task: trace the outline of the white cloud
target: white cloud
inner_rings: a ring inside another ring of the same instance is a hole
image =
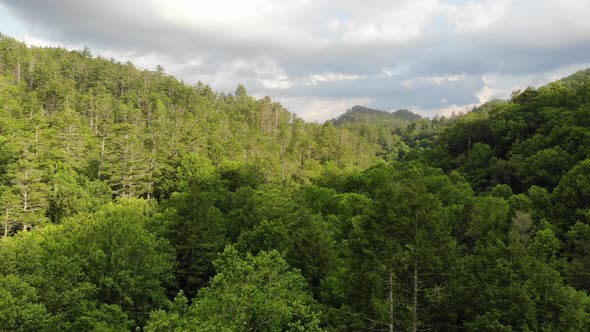
[[[493,99],[499,97],[498,94],[502,92],[497,89],[498,88],[491,87],[497,84],[496,80],[492,79],[485,75],[482,78],[482,83],[483,81],[484,85],[481,90],[476,93],[476,97],[478,98],[480,104],[483,104]]]
[[[443,5],[449,21],[453,24],[460,35],[478,39],[490,40],[498,43],[532,47],[550,48],[567,46],[584,41],[590,42],[590,20],[586,19],[590,11],[590,1],[584,0],[517,0],[487,0],[475,3],[470,2],[460,5]]]
[[[410,88],[416,85],[422,84],[433,85],[441,85],[442,83],[453,82],[461,81],[465,79],[465,75],[446,75],[444,76],[438,76],[418,77],[402,81],[402,85],[406,87],[406,88]]]
[[[509,98],[513,91],[526,88],[527,86],[538,87],[549,83],[572,74],[579,70],[589,68],[590,63],[585,63],[561,67],[547,72],[521,75],[500,74],[494,73],[485,75],[481,78],[484,86],[475,94],[481,104],[493,99],[505,99]]]
[[[304,80],[303,85],[316,85],[319,83],[327,82],[342,81],[352,81],[366,79],[370,77],[367,75],[350,75],[339,73],[325,73],[321,74],[311,74],[308,78]]]
[[[158,15],[153,19],[169,23],[188,32],[212,34],[219,34],[220,41],[226,40],[239,43],[253,43],[266,42],[269,46],[293,50],[299,45],[304,44],[308,47],[318,44],[318,40],[313,34],[313,28],[316,24],[309,24],[314,18],[317,6],[308,1],[293,1],[277,3],[271,0],[251,0],[247,1],[233,0],[200,1],[186,0],[170,0],[162,1],[152,0],[151,4]]]
[[[25,34],[23,38],[24,43],[28,45],[28,46],[49,47],[65,47],[69,49],[80,49],[84,47],[81,45],[76,45],[59,43],[59,42],[35,36]]]
[[[274,78],[266,79],[262,79],[261,82],[264,87],[270,89],[283,89],[281,90],[288,89],[292,84],[293,83],[289,81],[287,76],[281,75]]]
[[[461,105],[453,104],[451,105],[434,108],[426,108],[426,109],[416,106],[409,109],[414,112],[427,117],[433,117],[437,115],[442,116],[448,117],[454,115],[464,114],[470,111],[474,108],[478,106],[478,104],[471,104]]]
[[[425,0],[419,1],[401,0],[395,1],[375,0],[370,3],[347,0],[339,3],[345,11],[351,14],[349,18],[339,23],[340,39],[346,43],[361,44],[373,43],[398,44],[415,40],[423,36],[425,27],[440,11],[438,0]]]
[[[293,83],[290,81],[288,76],[283,69],[271,60],[267,60],[261,62],[252,69],[256,74],[257,78],[261,83],[264,88],[271,89],[287,89],[292,86]]]
[[[295,98],[283,98],[282,102],[289,110],[296,109],[299,116],[308,121],[321,122],[334,118],[343,113],[348,109],[355,105],[370,105],[372,101],[368,98],[333,98],[311,97],[297,97]]]
[[[159,63],[169,72],[190,84],[200,80],[223,92],[233,91],[238,83],[243,83],[251,94],[293,101],[288,108],[310,119],[325,119],[333,115],[322,116],[317,112],[341,112],[359,102],[378,108],[408,108],[429,114],[435,111],[446,112],[495,98],[507,98],[514,89],[542,84],[571,73],[587,64],[590,50],[590,21],[586,17],[590,9],[589,0],[484,0],[478,1],[422,0],[373,0],[366,2],[351,0],[296,0],[285,2],[269,0],[179,0],[79,1],[0,0],[0,21],[24,31],[14,37],[26,36],[27,43],[44,46],[62,46],[79,49],[88,44],[94,54],[122,61],[131,61],[141,68],[152,69]]]
[[[499,21],[507,14],[511,0],[485,0],[487,1],[475,2],[470,2],[460,5],[443,5],[450,21],[460,33],[474,33],[486,30]]]

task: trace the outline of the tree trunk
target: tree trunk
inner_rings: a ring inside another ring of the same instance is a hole
[[[92,135],[93,134],[95,134],[94,125],[94,109],[93,94],[90,94],[90,116],[89,123]]]
[[[157,140],[154,140],[154,144],[151,149],[151,154],[149,162],[148,184],[147,191],[147,200],[149,201],[151,197],[152,183],[153,175],[155,171],[156,165],[155,158],[155,154],[157,142]]]
[[[122,76],[120,86],[121,90],[120,88],[120,93],[119,97],[121,98],[123,96],[124,92],[124,79]]]
[[[35,126],[35,157],[38,157],[39,145],[39,141],[38,128],[39,127]]]
[[[28,203],[28,193],[26,189],[23,193],[23,211],[27,211]]]
[[[413,266],[412,287],[412,332],[417,332],[419,322],[418,321],[418,270],[417,258],[415,257],[416,253],[414,252]],[[414,248],[417,248],[418,224],[418,214],[416,210],[415,214],[414,225]]]
[[[99,164],[98,169],[98,179],[100,180],[101,175],[101,171],[103,163],[105,149],[105,145],[106,135],[103,135],[101,145],[101,151]]]
[[[17,60],[17,84],[20,84],[21,80],[21,64],[20,60]]]
[[[393,285],[393,271],[390,270],[389,275],[389,298],[390,314],[389,331],[392,332],[394,331],[394,306]]]
[[[70,152],[70,143],[72,140],[72,126],[71,123],[68,127],[67,132],[67,137],[66,139],[67,141],[65,149],[65,153],[63,153],[67,156],[69,156]]]
[[[412,313],[412,332],[417,332],[418,326],[418,274],[417,265],[415,261],[414,260],[413,279],[413,286]]]
[[[275,133],[276,134],[278,130],[278,112],[280,112],[276,109],[275,108],[274,117],[274,128],[273,133]]]
[[[34,81],[34,74],[35,62],[34,57],[32,57],[30,62],[29,69],[29,88],[32,89],[33,89]]]
[[[7,206],[6,211],[5,219],[4,232],[4,236],[2,237],[6,238],[8,234],[9,215],[9,209]]]

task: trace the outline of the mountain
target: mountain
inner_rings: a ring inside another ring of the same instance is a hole
[[[343,114],[332,120],[335,126],[339,126],[351,123],[360,123],[380,125],[392,125],[398,127],[402,127],[410,123],[423,118],[419,115],[406,110],[398,110],[394,112],[388,112],[357,105],[349,109]]]
[[[390,114],[397,116],[395,117],[397,117],[405,120],[411,122],[416,121],[423,118],[418,114],[414,113],[406,109],[400,109]]]

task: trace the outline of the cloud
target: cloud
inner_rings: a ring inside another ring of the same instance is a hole
[[[506,74],[499,74],[495,73],[482,76],[483,87],[476,94],[480,104],[481,104],[493,99],[505,99],[509,97],[513,91],[524,89],[531,86],[536,88],[554,81],[569,75],[581,69],[590,68],[590,60],[589,62],[561,67],[545,72],[526,74],[522,75]]]
[[[318,83],[324,82],[347,81],[353,81],[370,78],[368,75],[350,75],[338,73],[325,73],[323,74],[313,74],[309,75],[308,79],[304,81],[303,85],[318,85]]]
[[[487,102],[495,98],[503,92],[492,86],[497,84],[497,80],[491,79],[484,75],[482,78],[482,83],[483,81],[484,85],[481,90],[480,90],[476,93],[476,97],[477,97],[480,104],[486,103]]]
[[[419,77],[402,81],[402,85],[407,88],[410,88],[418,84],[441,85],[442,83],[449,82],[461,81],[465,79],[465,75],[448,75],[444,76],[439,76]]]
[[[583,18],[590,10],[590,2],[583,0],[564,0],[560,1],[546,0],[528,1],[505,0],[486,0],[476,3],[470,2],[461,6],[444,6],[459,35],[469,38],[484,39],[488,42],[519,47],[545,48],[568,47],[576,44],[590,41],[590,21]]]
[[[212,1],[170,0],[88,1],[66,0],[51,2],[36,0],[0,0],[0,20],[11,22],[9,31],[20,30],[29,43],[39,45],[60,45],[77,49],[86,44],[96,53],[123,61],[130,60],[140,66],[152,69],[159,63],[170,73],[191,84],[200,80],[221,91],[233,91],[238,83],[243,83],[251,94],[278,98],[293,111],[312,119],[328,119],[338,106],[341,113],[351,106],[344,102],[363,101],[367,106],[386,109],[409,108],[429,114],[437,110],[444,112],[454,105],[470,105],[494,98],[507,98],[513,88],[544,83],[554,79],[551,73],[568,74],[590,62],[590,21],[586,18],[590,5],[587,0],[484,0],[476,2],[459,0],[374,0],[369,3],[350,0],[295,0],[281,3],[270,0],[220,0]]]
[[[372,103],[371,98],[328,98],[308,97],[287,98],[282,100],[284,106],[290,109],[299,109],[298,115],[308,121],[322,122],[336,117],[348,109],[355,105],[367,105]]]
[[[479,104],[469,104],[461,105],[454,104],[445,106],[427,109],[422,109],[418,107],[411,108],[416,112],[424,116],[431,117],[437,116],[441,116],[450,117],[450,116],[464,114],[474,109]]]

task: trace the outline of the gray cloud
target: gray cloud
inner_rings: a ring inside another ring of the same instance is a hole
[[[296,0],[284,5],[268,0],[239,1],[221,0],[214,2],[180,0],[170,1],[80,1],[0,0],[8,13],[22,22],[29,37],[69,45],[87,45],[99,52],[153,67],[159,62],[171,73],[191,83],[200,80],[224,91],[232,91],[239,82],[245,84],[250,92],[260,96],[267,95],[284,100],[292,111],[307,115],[312,107],[332,102],[337,106],[360,100],[380,109],[415,108],[429,115],[453,105],[470,105],[491,97],[507,97],[509,88],[538,83],[529,80],[563,68],[576,68],[590,62],[590,22],[585,17],[590,5],[585,0],[553,1],[519,1],[503,0],[475,2],[431,0],[373,1],[370,6],[356,1]],[[482,78],[491,75],[508,80],[502,84]],[[319,111],[313,111],[313,119],[323,119]],[[443,77],[456,77],[448,81]]]

